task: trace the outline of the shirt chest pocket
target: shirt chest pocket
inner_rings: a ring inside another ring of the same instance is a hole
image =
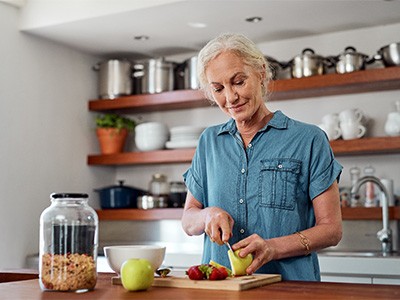
[[[296,199],[296,192],[299,181],[301,166],[301,161],[285,158],[273,158],[275,159],[262,160],[259,178],[259,191],[258,195],[259,199],[259,204],[262,206],[282,209],[293,210]]]

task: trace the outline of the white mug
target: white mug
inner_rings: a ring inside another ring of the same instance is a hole
[[[366,127],[362,125],[358,122],[341,122],[340,124],[340,128],[342,132],[342,138],[345,140],[355,139],[360,138],[364,136],[366,132]]]
[[[360,123],[364,116],[364,115],[362,111],[358,109],[348,109],[339,113],[339,118],[340,122],[356,122]]]
[[[335,125],[333,124],[327,125],[329,124],[319,124],[318,126],[327,134],[329,141],[338,139],[341,135],[341,129]]]
[[[328,125],[333,124],[337,126],[339,126],[339,118],[338,114],[334,113],[330,113],[332,114],[328,114],[322,117],[322,123]]]

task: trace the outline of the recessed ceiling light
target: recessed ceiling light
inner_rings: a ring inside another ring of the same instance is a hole
[[[199,22],[191,22],[187,23],[187,25],[193,28],[203,28],[207,27],[207,24]]]
[[[253,17],[250,17],[245,19],[245,21],[252,23],[257,23],[261,21],[262,21],[262,17],[258,17],[257,16]]]
[[[142,41],[149,40],[149,36],[143,35],[137,35],[139,36],[134,36],[134,39],[137,40]]]

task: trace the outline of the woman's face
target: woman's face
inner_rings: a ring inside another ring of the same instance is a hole
[[[230,116],[237,122],[244,122],[249,121],[264,103],[262,95],[262,84],[263,74],[251,67],[244,64],[241,58],[233,53],[228,51],[220,54],[208,63],[205,72],[214,100],[223,111]]]

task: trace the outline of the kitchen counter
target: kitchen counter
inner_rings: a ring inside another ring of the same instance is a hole
[[[244,291],[225,291],[215,290],[151,287],[148,291],[134,292],[128,292],[121,286],[116,286],[111,284],[111,278],[115,274],[107,273],[99,273],[99,278],[96,287],[93,291],[81,294],[77,293],[45,292],[41,291],[37,279],[0,283],[0,294],[2,299],[81,299],[160,299],[231,299],[229,300],[251,299],[294,299],[298,300],[321,299],[400,299],[400,286],[382,285],[358,284],[291,281],[281,282],[275,283],[258,288]]]

